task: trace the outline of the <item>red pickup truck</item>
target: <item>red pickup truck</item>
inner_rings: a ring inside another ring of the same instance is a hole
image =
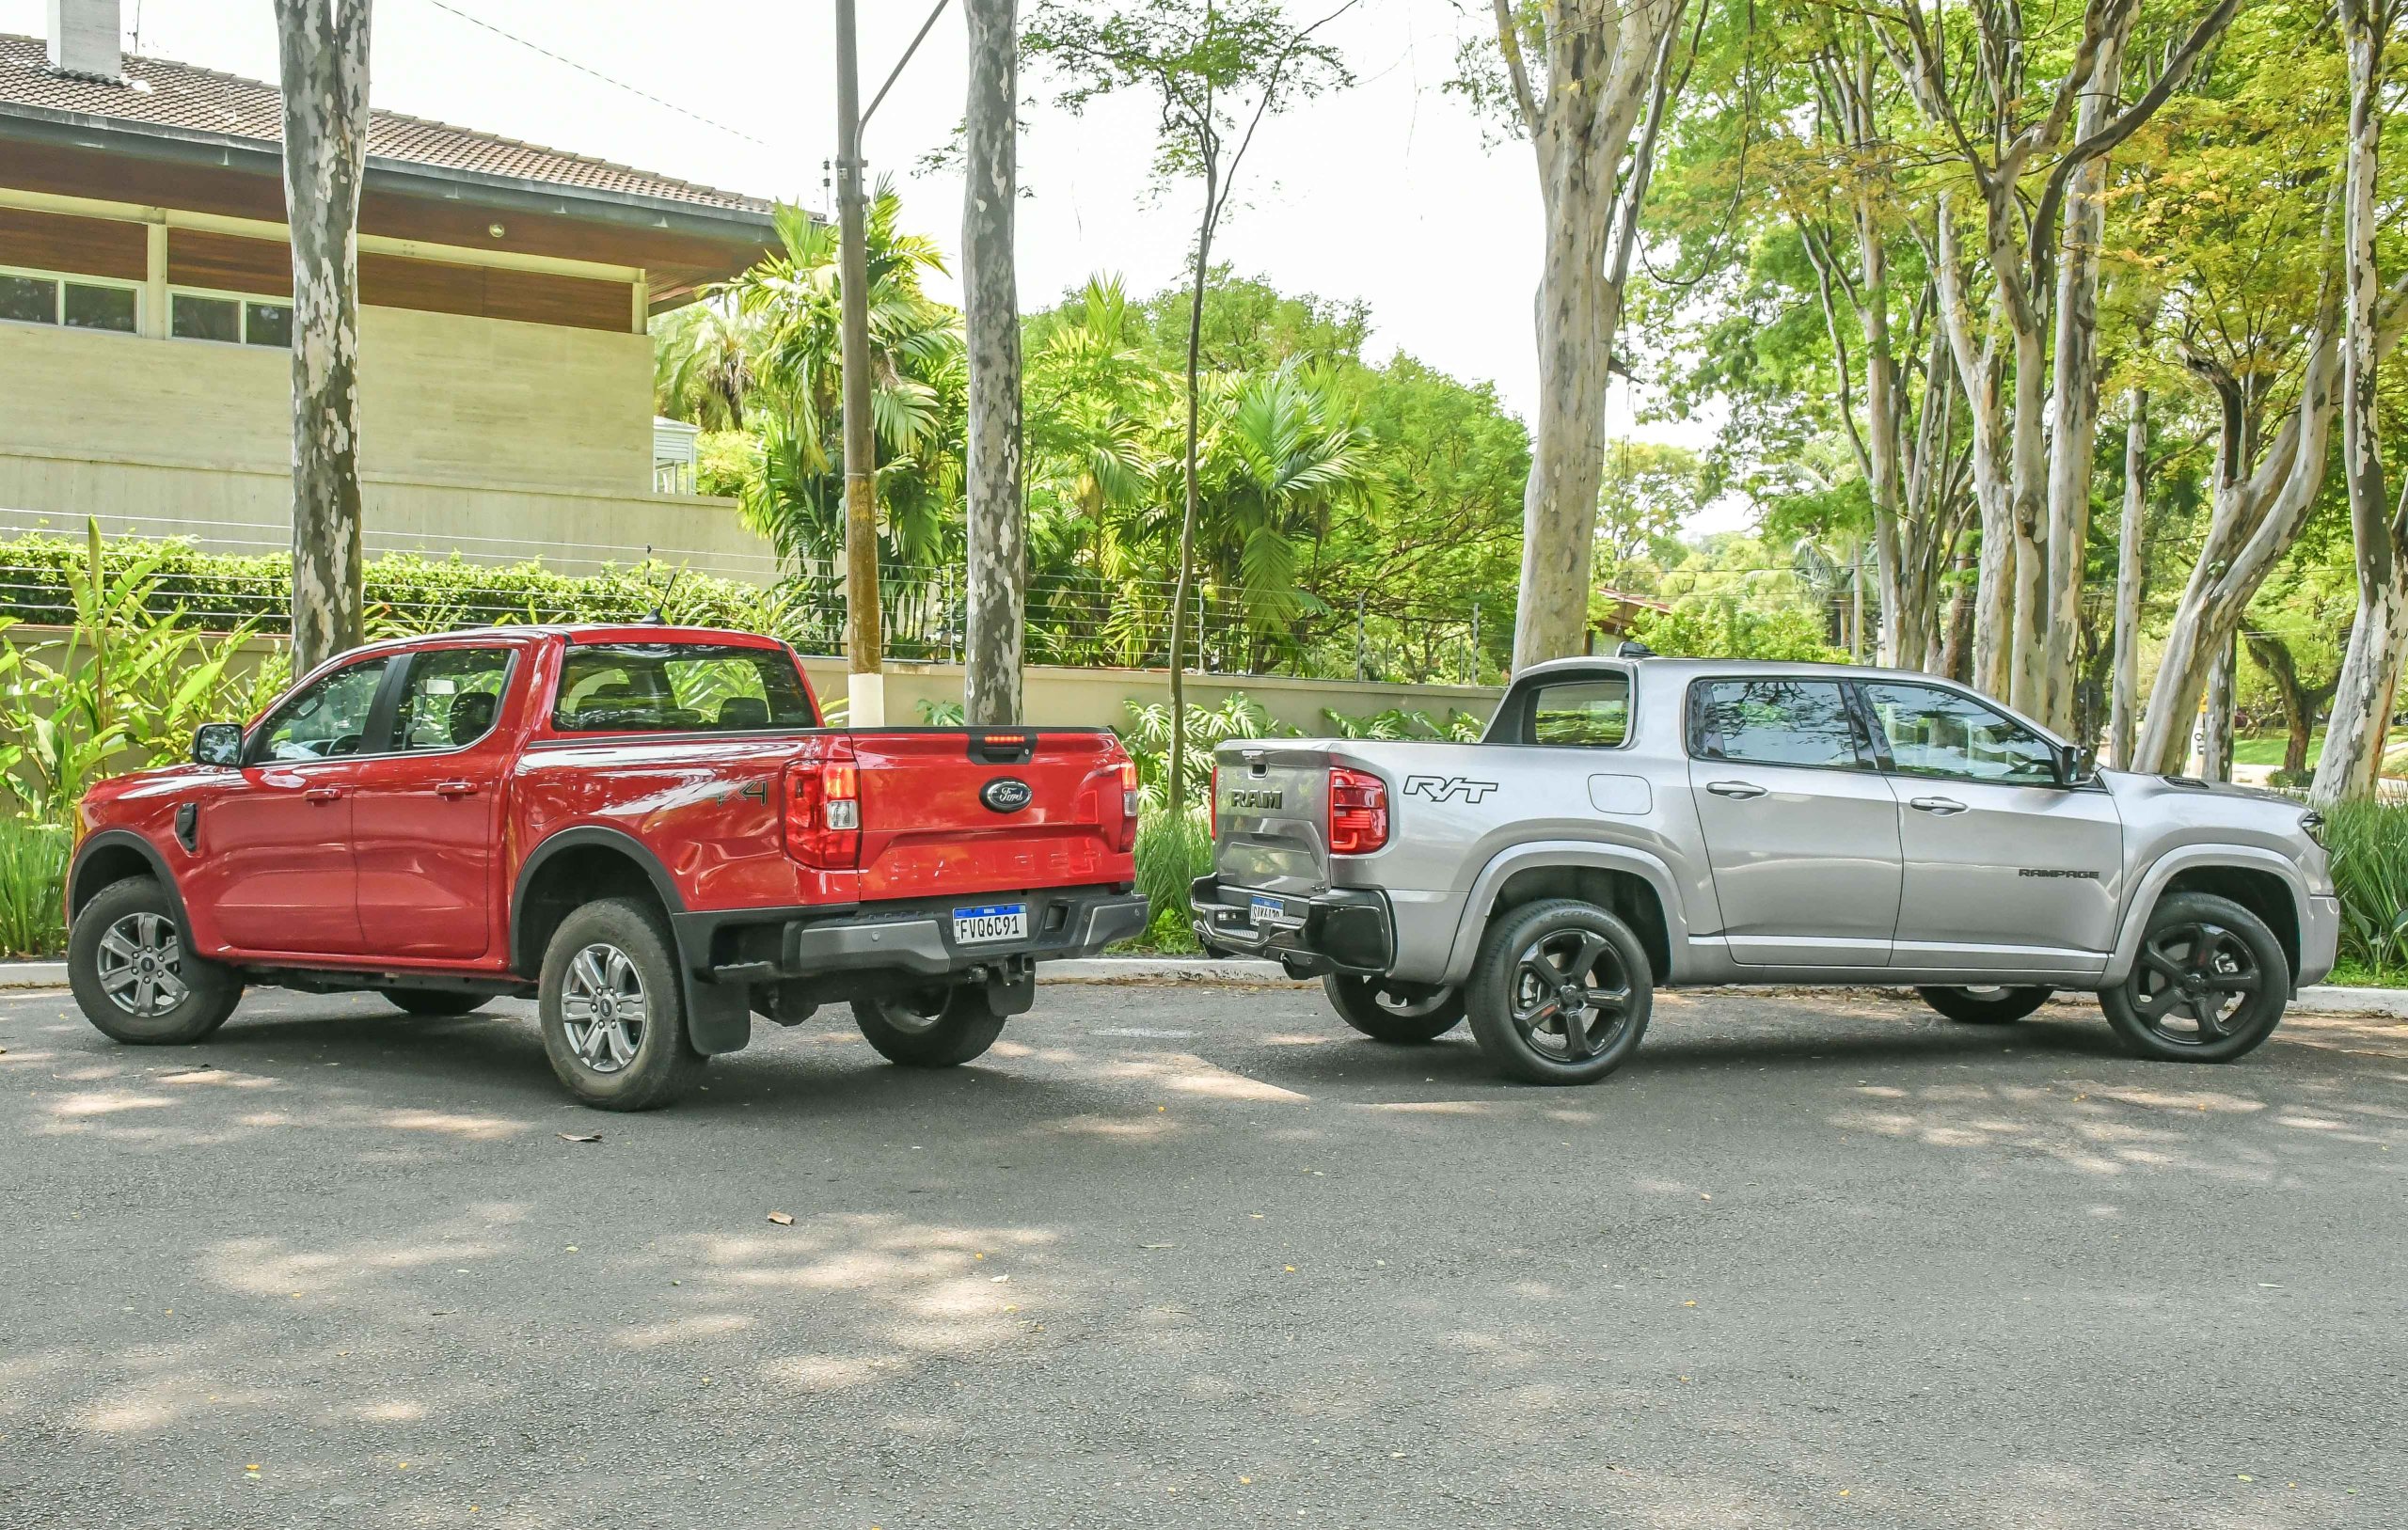
[[[641,624],[495,628],[373,644],[327,661],[246,727],[223,722],[199,729],[191,764],[113,778],[86,796],[67,891],[70,976],[79,1006],[100,1030],[126,1043],[192,1043],[221,1026],[249,982],[320,992],[375,990],[413,1015],[465,1015],[497,995],[535,995],[548,1059],[563,1084],[586,1104],[627,1111],[666,1103],[711,1055],[746,1046],[753,1015],[796,1025],[825,1002],[848,1002],[867,1040],[895,1063],[942,1067],[976,1058],[1032,1000],[1036,960],[1089,954],[1145,927],[1147,900],[1133,891],[1136,770],[1109,730],[1006,728],[828,728],[793,651],[772,639],[735,632]]]

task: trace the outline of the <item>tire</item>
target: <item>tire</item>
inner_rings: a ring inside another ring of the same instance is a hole
[[[137,876],[111,884],[94,895],[77,915],[69,939],[68,963],[71,990],[81,1011],[96,1028],[119,1042],[138,1045],[183,1045],[202,1040],[221,1027],[239,1002],[244,985],[235,970],[187,953],[173,901],[157,879]]]
[[[1484,1053],[1509,1076],[1537,1084],[1565,1085],[1593,1082],[1613,1072],[1638,1049],[1652,1012],[1653,978],[1644,949],[1624,922],[1601,907],[1574,899],[1547,899],[1511,910],[1491,923],[1465,993],[1470,1026]],[[1587,1002],[1568,1009],[1563,1000],[1576,991]]]
[[[2289,1002],[2290,971],[2279,940],[2258,917],[2236,902],[2208,893],[2181,892],[2162,899],[2149,915],[2132,971],[2122,984],[2099,995],[2111,1029],[2135,1053],[2151,1059],[2201,1063],[2228,1063],[2257,1049],[2273,1033]]]
[[[2031,1015],[2053,994],[2050,986],[1920,986],[1916,991],[1928,1006],[1949,1019],[1964,1024],[1991,1025],[2013,1023]]]
[[[656,911],[631,899],[606,899],[583,905],[565,917],[547,943],[539,984],[540,1028],[547,1054],[562,1083],[582,1103],[604,1110],[638,1112],[669,1104],[695,1080],[706,1060],[689,1045],[679,975],[668,933]]]
[[[397,1008],[412,1016],[426,1017],[455,1017],[474,1013],[490,1002],[491,995],[436,989],[386,989],[382,996]]]
[[[925,1068],[957,1067],[984,1054],[998,1037],[1006,1018],[991,1006],[983,985],[969,984],[927,988],[903,997],[853,1001],[852,1009],[861,1033],[885,1059],[901,1065]]]
[[[1336,1011],[1351,1027],[1375,1041],[1398,1045],[1425,1044],[1453,1030],[1465,1017],[1465,1004],[1461,988],[1447,988],[1417,995],[1391,988],[1380,979],[1334,975],[1323,977],[1324,991]]]

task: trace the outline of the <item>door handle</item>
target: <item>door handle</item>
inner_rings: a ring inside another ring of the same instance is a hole
[[[1735,781],[1710,782],[1705,788],[1709,793],[1729,798],[1744,800],[1766,795],[1766,789],[1750,782]]]
[[[1943,816],[1967,811],[1966,804],[1950,798],[1936,797],[1919,797],[1910,800],[1909,806],[1917,810]]]
[[[344,788],[338,786],[319,786],[306,789],[302,795],[306,800],[315,803],[334,802],[344,795]]]
[[[480,789],[475,782],[462,780],[455,780],[437,782],[433,790],[440,797],[456,798],[475,794]]]

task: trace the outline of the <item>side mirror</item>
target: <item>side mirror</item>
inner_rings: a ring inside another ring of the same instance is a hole
[[[2056,770],[2061,786],[2073,787],[2088,783],[2097,774],[2096,749],[2092,747],[2063,744],[2056,748]]]
[[[191,756],[193,763],[204,765],[230,767],[240,765],[244,745],[244,731],[239,724],[228,722],[203,724],[196,731]]]

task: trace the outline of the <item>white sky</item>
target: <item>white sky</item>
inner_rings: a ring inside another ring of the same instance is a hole
[[[1370,304],[1374,361],[1399,348],[1464,379],[1494,381],[1508,406],[1528,419],[1536,397],[1529,302],[1538,269],[1539,200],[1528,146],[1513,140],[1491,149],[1460,99],[1442,91],[1466,16],[1457,0],[1365,0],[1330,28],[1359,83],[1266,124],[1250,153],[1216,253],[1284,289]],[[833,146],[832,6],[816,0],[375,0],[372,99],[378,106],[590,154],[737,191],[826,206],[821,169]],[[1018,242],[1022,307],[1043,307],[1096,271],[1118,271],[1135,292],[1150,292],[1179,276],[1194,217],[1194,195],[1180,187],[1157,197],[1148,184],[1154,116],[1134,93],[1071,118],[1040,95],[1025,111]],[[964,39],[958,0],[940,20],[867,129],[871,174],[893,173],[904,195],[906,222],[957,252],[962,192],[958,175],[920,173],[917,161],[947,141],[962,113]],[[277,66],[270,0],[121,0],[121,19],[145,54],[273,81]],[[861,70],[866,101],[926,18],[932,0],[860,0]],[[613,87],[472,24],[462,10],[728,130]],[[1630,402],[1617,390],[1612,432],[1702,445],[1697,427],[1632,425]],[[47,0],[0,0],[0,30],[42,35]]]

